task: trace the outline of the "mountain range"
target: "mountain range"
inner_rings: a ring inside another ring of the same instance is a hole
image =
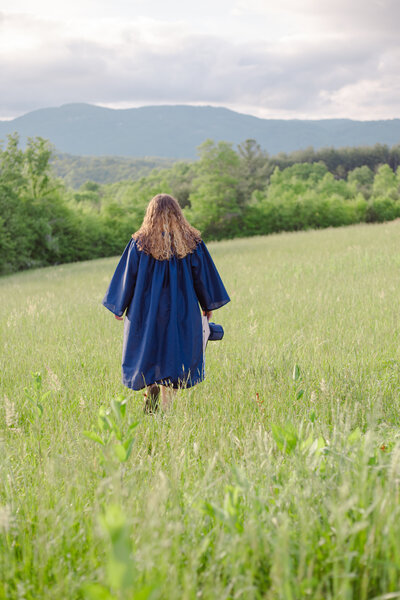
[[[5,140],[8,133],[19,132],[23,146],[28,137],[40,136],[50,140],[57,151],[76,155],[95,156],[158,157],[181,159],[192,159],[196,157],[196,149],[205,139],[222,140],[236,144],[250,138],[255,139],[271,156],[281,152],[290,152],[312,146],[316,149],[323,147],[368,146],[378,143],[390,145],[400,144],[400,119],[361,121],[345,119],[298,120],[263,119],[219,107],[179,105],[169,106],[150,106],[126,109],[113,109],[82,103],[73,103],[55,107],[39,109],[8,121],[0,121],[0,139]]]

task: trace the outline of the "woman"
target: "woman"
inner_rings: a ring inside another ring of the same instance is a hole
[[[102,303],[121,320],[125,309],[124,336],[122,363],[122,382],[129,388],[136,390],[147,388],[144,412],[153,412],[157,407],[161,385],[162,407],[166,409],[169,402],[167,388],[191,387],[204,379],[204,363],[200,306],[209,320],[212,311],[228,303],[230,299],[200,234],[185,218],[177,201],[169,194],[158,194],[149,203],[142,225],[126,246]]]

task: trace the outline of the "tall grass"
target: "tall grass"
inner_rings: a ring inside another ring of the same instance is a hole
[[[400,598],[400,386],[399,317],[400,277],[399,223],[279,235],[210,244],[212,254],[233,301],[213,315],[225,327],[225,339],[207,346],[206,381],[192,390],[179,392],[172,410],[167,415],[145,416],[142,411],[143,394],[128,392],[120,382],[122,327],[100,303],[117,260],[111,259],[47,268],[0,279],[1,350],[0,439],[0,599],[176,599],[343,599]],[[129,458],[114,449],[131,436],[135,437]],[[91,440],[83,432],[93,432]]]

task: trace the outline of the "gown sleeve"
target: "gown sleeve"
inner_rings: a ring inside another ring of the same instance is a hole
[[[203,241],[198,244],[192,256],[191,267],[195,291],[201,307],[205,311],[211,311],[221,307],[230,301],[229,297],[214,263]]]
[[[117,316],[121,316],[129,305],[132,299],[135,286],[138,263],[138,252],[134,240],[130,240],[125,249],[121,257],[102,302],[104,306]]]

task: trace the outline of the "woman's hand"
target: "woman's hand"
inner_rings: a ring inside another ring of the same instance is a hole
[[[123,321],[123,316],[114,315],[116,319],[121,321],[122,319]]]
[[[209,321],[212,315],[212,311],[203,311],[203,315],[207,317],[207,318]]]

